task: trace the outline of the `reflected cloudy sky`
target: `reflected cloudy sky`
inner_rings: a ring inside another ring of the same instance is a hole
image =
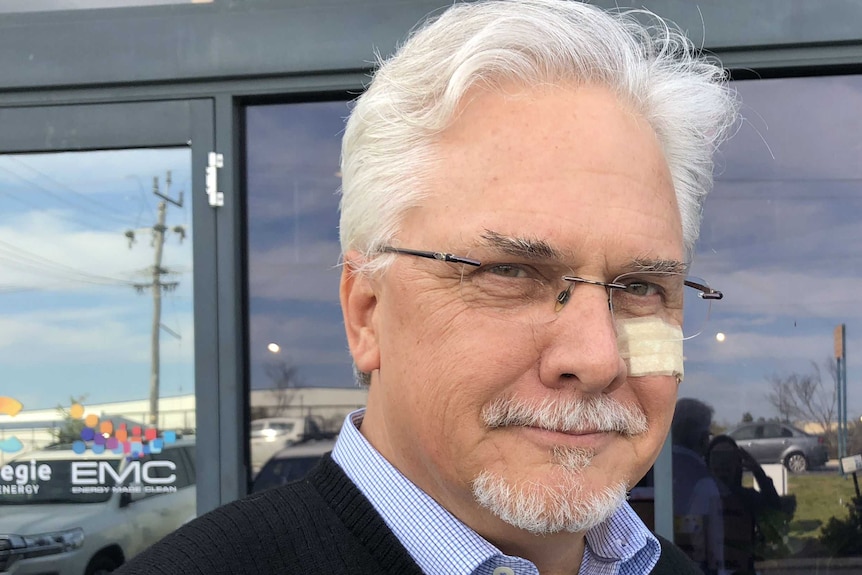
[[[861,229],[858,223],[862,207],[862,135],[862,77],[845,76],[736,82],[744,104],[744,122],[737,133],[721,150],[721,168],[715,190],[707,202],[695,270],[727,294],[716,310],[709,333],[687,346],[687,378],[681,393],[699,397],[715,405],[720,418],[735,423],[744,411],[767,416],[776,415],[764,398],[769,388],[766,378],[770,375],[812,371],[811,362],[822,364],[834,357],[833,330],[840,322],[847,325],[849,417],[862,413],[862,397],[853,391],[858,377],[861,311],[856,287],[862,268]],[[720,331],[728,335],[721,344],[713,336]],[[824,368],[825,384],[833,384]]]
[[[353,386],[353,379],[338,299],[339,264],[338,221],[338,202],[340,141],[348,103],[339,101],[256,107],[249,108],[246,116],[248,211],[251,377],[251,388],[271,387],[273,382],[267,375],[266,366],[282,362],[297,369],[298,384],[309,386]],[[266,347],[271,343],[279,344],[280,352],[272,353]]]
[[[178,235],[169,231],[161,264],[171,272],[162,281],[179,282],[177,289],[162,295],[161,386],[162,396],[193,391],[193,355],[191,223],[188,195],[190,191],[190,153],[188,149],[161,149],[0,156],[0,276],[0,389],[22,402],[27,410],[68,405],[70,397],[86,397],[90,403],[148,397],[150,378],[150,346],[153,306],[151,292],[138,293],[134,286],[151,282],[154,251],[148,226],[155,224],[158,199],[153,193],[153,176],[159,177],[161,193],[166,193],[166,170],[172,171],[171,197],[177,198],[181,189],[187,197],[183,209],[170,205],[166,221],[168,227],[183,226],[188,237],[181,244]],[[136,241],[130,248],[126,230],[136,230]]]

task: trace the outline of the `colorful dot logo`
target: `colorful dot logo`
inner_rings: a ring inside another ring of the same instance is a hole
[[[14,418],[23,408],[22,403],[10,397],[4,397],[0,396],[0,414],[7,415]],[[9,453],[15,453],[23,449],[23,444],[17,437],[13,436],[0,441],[0,452]]]
[[[176,442],[176,433],[172,431],[166,431],[159,434],[158,429],[154,427],[149,428],[136,425],[129,427],[124,422],[115,427],[114,423],[110,420],[100,421],[98,416],[91,414],[84,418],[84,425],[80,434],[81,439],[73,442],[72,449],[75,453],[82,454],[86,452],[88,448],[95,454],[101,454],[107,452],[126,455],[128,459],[139,458],[152,453],[160,453],[165,445]],[[82,419],[84,412],[84,406],[76,403],[71,406],[69,415],[76,419]]]

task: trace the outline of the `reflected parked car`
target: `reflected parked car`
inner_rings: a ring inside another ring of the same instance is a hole
[[[306,416],[297,416],[293,417],[275,417],[252,420],[250,427],[250,446],[252,477],[255,477],[264,464],[276,453],[283,448],[309,440],[324,438],[330,438],[335,434],[322,432],[320,426],[314,418]]]
[[[12,575],[101,575],[109,573],[196,515],[194,440],[186,438],[164,446],[160,452],[133,459],[109,450],[96,454],[89,448],[80,454],[67,445],[47,448],[20,455],[0,468],[0,573]]]
[[[793,473],[801,473],[809,469],[823,466],[829,460],[823,437],[807,433],[789,424],[770,422],[754,422],[739,427],[728,433],[736,442],[738,446],[744,449],[760,464],[782,463]]]
[[[285,448],[273,455],[260,471],[253,482],[252,493],[279,486],[303,478],[308,472],[320,459],[323,455],[333,450],[335,439],[310,440],[310,441]]]

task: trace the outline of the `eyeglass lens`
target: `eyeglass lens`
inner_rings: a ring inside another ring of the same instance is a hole
[[[637,318],[657,318],[669,324],[681,326],[683,339],[694,337],[702,331],[709,316],[711,301],[701,298],[699,290],[685,286],[686,275],[676,273],[660,272],[626,274],[614,279],[612,283],[626,286],[622,289],[565,281],[563,276],[577,276],[570,268],[558,264],[520,260],[516,258],[492,260],[485,254],[471,253],[466,256],[481,261],[481,267],[460,264],[460,295],[465,303],[480,312],[501,320],[522,324],[543,324],[555,321],[565,313],[565,306],[555,306],[555,300],[568,290],[568,299],[576,297],[579,290],[607,290],[610,312],[615,321]],[[703,280],[695,278],[695,282],[706,285]]]

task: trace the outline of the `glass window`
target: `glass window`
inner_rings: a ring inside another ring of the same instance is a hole
[[[331,437],[338,431],[346,414],[365,404],[366,390],[356,386],[346,342],[338,294],[340,247],[338,237],[338,206],[340,143],[349,104],[343,100],[248,107],[246,111],[246,179],[250,368],[251,383],[250,464],[252,477],[280,449],[312,438]]]
[[[161,430],[188,431],[194,430],[191,214],[187,194],[191,190],[189,149],[145,149],[0,156],[0,194],[6,207],[0,213],[0,334],[0,362],[4,367],[4,385],[0,419],[0,461],[21,449],[43,447],[53,442],[100,441],[100,436],[140,436],[148,424]]]
[[[708,331],[686,343],[686,375],[679,396],[697,399],[715,409],[711,423],[712,440],[705,456],[719,492],[724,526],[724,569],[776,573],[794,570],[816,571],[819,558],[845,557],[852,569],[862,569],[859,510],[862,504],[851,477],[841,475],[838,464],[838,374],[834,333],[837,326],[846,325],[847,377],[852,382],[859,364],[853,345],[858,342],[862,324],[855,287],[862,272],[862,225],[862,75],[736,81],[743,105],[744,123],[721,150],[715,190],[708,199],[693,274],[708,278],[726,297],[714,305]],[[862,395],[847,395],[847,453],[862,454],[862,437],[857,424],[862,413]],[[676,509],[675,531],[684,530]],[[710,497],[700,494],[701,510]],[[756,425],[739,429],[746,421]],[[812,433],[793,432],[793,427]]]
[[[676,536],[704,566],[704,571],[726,572],[792,568],[803,560],[860,554],[841,534],[853,531],[855,541],[861,540],[853,482],[839,473],[837,463],[834,334],[837,325],[846,325],[848,350],[858,339],[860,312],[853,286],[862,271],[862,228],[858,224],[862,202],[862,76],[838,76],[737,82],[745,119],[737,134],[720,150],[715,190],[708,200],[693,275],[708,278],[726,297],[714,305],[708,331],[686,343],[686,377],[679,394],[701,401],[713,410],[709,425],[687,457],[695,464],[694,512],[675,517]],[[247,107],[246,113],[249,329],[252,419],[297,416],[319,422],[323,431],[335,431],[347,411],[364,402],[356,396],[337,297],[338,274],[337,205],[339,144],[347,105],[342,101]],[[795,435],[785,450],[775,439],[758,444],[766,424],[789,423],[812,433],[811,442]],[[862,453],[862,434],[854,424],[862,413],[860,397],[848,397],[848,453]],[[858,363],[851,351],[847,367],[851,381]],[[795,386],[805,403],[785,401]],[[278,452],[269,449],[258,461],[261,466]]]
[[[131,557],[195,515],[195,489],[162,504],[146,503],[154,493],[171,493],[194,482],[185,464],[177,486],[172,473],[145,458],[168,445],[192,444],[195,425],[192,288],[191,155],[189,148],[161,148],[9,155],[0,155],[0,364],[2,368],[0,415],[0,550],[10,537],[26,545],[16,551],[40,559],[21,558],[15,572],[71,571],[83,573],[102,545],[117,544]],[[128,521],[141,527],[134,534],[118,527]],[[32,535],[52,535],[69,548]],[[104,561],[105,571],[118,566]]]

